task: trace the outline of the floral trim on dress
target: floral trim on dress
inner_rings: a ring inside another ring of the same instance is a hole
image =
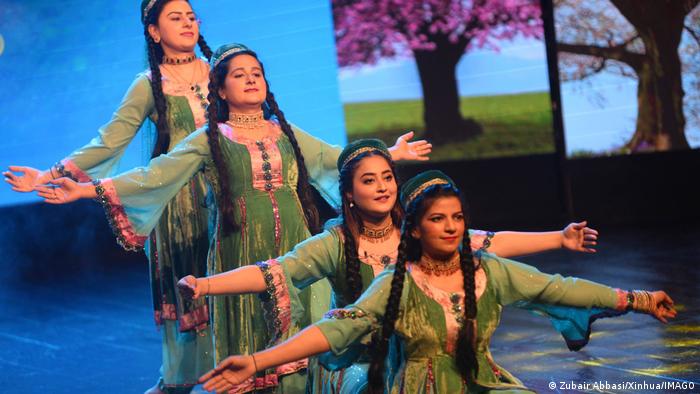
[[[72,160],[68,159],[64,159],[59,162],[55,164],[54,169],[63,177],[67,177],[72,179],[77,182],[88,182],[93,181],[91,177],[77,166]]]
[[[255,263],[262,271],[266,286],[266,293],[261,294],[261,299],[266,321],[270,332],[270,345],[275,344],[282,336],[282,334],[288,331],[291,325],[291,304],[289,291],[283,269],[277,260],[273,259],[264,262]]]
[[[140,235],[135,232],[119,199],[118,195],[110,178],[106,179],[93,181],[97,195],[97,200],[103,205],[109,224],[113,231],[117,239],[118,244],[128,251],[142,251],[148,236]]]

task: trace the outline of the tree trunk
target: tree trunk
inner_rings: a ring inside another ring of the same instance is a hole
[[[438,144],[454,141],[463,141],[482,133],[481,126],[472,119],[463,119],[460,112],[460,101],[456,76],[456,67],[458,62],[465,50],[466,44],[462,43],[455,44],[450,42],[446,37],[438,37],[433,41],[437,44],[435,50],[414,50],[413,52],[420,78],[423,94],[424,121],[426,130],[425,137],[432,142]]]
[[[678,51],[682,35],[684,20],[690,8],[680,2],[674,2],[614,0],[615,4],[635,28],[643,41],[645,48],[644,62],[635,69],[639,79],[637,98],[638,102],[638,114],[635,132],[626,146],[633,151],[663,151],[690,148],[685,133],[685,120],[683,109],[682,65]]]

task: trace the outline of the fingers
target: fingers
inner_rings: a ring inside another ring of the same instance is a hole
[[[50,181],[48,183],[59,186],[63,186],[66,182],[73,181],[68,178],[64,177],[60,178],[54,179]]]
[[[16,172],[23,173],[27,172],[28,168],[29,167],[19,166],[10,166],[7,168],[11,171]]]
[[[400,139],[401,140],[407,141],[414,137],[414,131],[409,131],[409,132],[404,134],[399,137],[398,136],[397,143]]]

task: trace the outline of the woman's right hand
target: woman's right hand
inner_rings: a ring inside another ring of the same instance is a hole
[[[45,171],[41,171],[31,167],[15,166],[8,166],[9,171],[3,172],[6,182],[11,185],[13,191],[22,192],[31,192],[38,186],[46,184],[53,179],[50,170]],[[15,175],[14,172],[22,174],[20,175]]]
[[[254,357],[249,355],[246,356],[243,355],[239,356],[231,356],[225,359],[213,369],[200,378],[198,382],[204,384],[204,389],[208,391],[214,391],[217,393],[227,393],[236,386],[240,385],[257,372]]]
[[[78,183],[71,179],[65,177],[50,181],[48,185],[41,185],[34,188],[37,192],[37,195],[44,198],[44,202],[51,204],[64,204],[75,201],[82,198],[96,197],[95,188],[91,183]]]
[[[200,283],[201,281],[191,275],[187,275],[179,280],[177,284],[177,287],[182,297],[186,299],[190,299],[195,300],[202,296],[206,295],[203,288]]]

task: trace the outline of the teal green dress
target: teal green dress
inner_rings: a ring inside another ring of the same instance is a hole
[[[461,326],[458,317],[462,316],[456,307],[463,303],[463,294],[446,292],[431,285],[426,275],[408,265],[396,326],[399,360],[388,368],[385,390],[392,393],[441,393],[530,392],[520,381],[494,361],[489,349],[490,340],[499,324],[502,307],[520,302],[532,302],[589,309],[596,308],[619,309],[624,303],[621,291],[588,281],[541,273],[533,267],[485,253],[476,253],[483,269],[476,276],[478,302],[476,347],[479,374],[475,382],[464,383],[455,362],[457,336]],[[377,277],[356,303],[330,312],[325,319],[316,324],[328,341],[335,356],[342,357],[353,351],[357,344],[369,343],[371,334],[380,328],[391,286],[394,268],[389,268]]]
[[[170,389],[193,387],[200,376],[214,365],[209,326],[209,315],[205,301],[183,302],[175,288],[178,279],[186,275],[205,275],[208,244],[208,209],[205,203],[207,190],[204,174],[201,170],[181,185],[165,206],[152,231],[139,234],[122,229],[116,232],[118,242],[128,250],[147,249],[155,322],[161,328],[163,345],[162,385]],[[110,121],[99,130],[99,136],[58,163],[57,168],[63,175],[83,183],[114,174],[127,147],[147,118],[155,122],[156,114],[149,73],[141,73],[134,81]],[[208,80],[207,76],[196,84],[198,91],[192,90],[190,84],[182,84],[163,78],[162,84],[167,103],[167,114],[171,140],[169,151],[187,136],[206,122],[205,111]]]
[[[208,275],[215,274],[283,254],[310,235],[296,191],[298,172],[291,143],[274,122],[271,126],[278,133],[260,141],[248,140],[225,124],[220,124],[220,146],[229,171],[231,194],[234,200],[235,218],[241,227],[240,231],[224,236],[221,229],[218,211],[210,214],[211,234],[207,263]],[[212,162],[205,128],[190,135],[166,155],[153,159],[148,167],[137,168],[113,178],[103,180],[98,191],[113,225],[119,231],[145,235],[155,226],[169,199],[196,174],[202,172],[215,193],[219,191],[218,176]],[[272,330],[267,326],[261,301],[254,295],[219,297],[210,301],[209,310],[212,321],[212,339],[215,362],[233,354],[249,354],[296,333],[300,327],[317,319],[330,307],[330,289],[327,283],[319,283],[297,297],[303,304],[301,317],[283,329]],[[294,132],[305,160],[311,183],[331,204],[338,205],[336,161],[341,149],[324,143],[295,127]],[[236,388],[241,392],[262,391],[277,387],[284,392],[304,392],[307,362],[303,360],[260,373]]]

